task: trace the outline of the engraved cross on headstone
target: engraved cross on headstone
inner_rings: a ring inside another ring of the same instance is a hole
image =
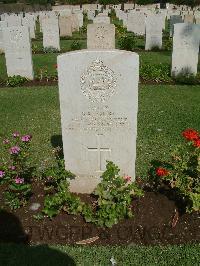
[[[111,149],[109,148],[101,147],[101,139],[102,135],[96,135],[97,139],[97,147],[88,147],[88,152],[96,152],[97,154],[97,164],[98,170],[97,168],[96,172],[101,173],[105,171],[105,164],[106,160],[110,157]]]

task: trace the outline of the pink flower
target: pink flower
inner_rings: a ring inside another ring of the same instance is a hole
[[[15,179],[15,183],[18,184],[23,184],[24,182],[24,178],[21,178],[17,176]]]
[[[20,151],[20,147],[16,146],[12,146],[14,147],[11,147],[9,151],[11,155],[12,154],[18,154]]]
[[[0,171],[0,178],[2,178],[5,174],[5,172],[1,170]]]
[[[14,132],[13,135],[14,138],[19,137],[19,132]]]
[[[11,170],[15,170],[17,168],[14,166],[9,166],[10,171]]]
[[[9,140],[8,139],[4,139],[3,142],[3,144],[9,144]]]
[[[127,182],[130,182],[131,181],[131,177],[129,176],[124,176],[124,180]]]
[[[21,140],[24,142],[29,142],[31,140],[32,136],[30,135],[26,135],[22,136]]]

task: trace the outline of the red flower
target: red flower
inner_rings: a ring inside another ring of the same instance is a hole
[[[200,139],[197,139],[196,141],[195,139],[193,145],[198,148],[200,148]]]
[[[188,140],[190,141],[193,140],[198,140],[199,136],[198,132],[196,130],[192,129],[186,129],[186,130],[182,132],[183,137]]]
[[[130,182],[131,181],[131,177],[129,176],[125,176],[123,177],[126,182]]]
[[[156,174],[159,176],[167,176],[169,173],[169,171],[164,168],[160,167],[156,169]]]

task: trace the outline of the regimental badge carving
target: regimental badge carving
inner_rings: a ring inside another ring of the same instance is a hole
[[[81,81],[80,79],[82,93],[92,102],[104,102],[108,100],[114,93],[116,91],[116,87],[117,81],[116,75],[113,70],[104,65],[103,61],[99,60],[101,59],[95,59],[89,67],[81,76]]]

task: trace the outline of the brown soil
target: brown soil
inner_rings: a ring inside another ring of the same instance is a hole
[[[56,86],[58,85],[58,81],[52,80],[47,80],[49,81],[45,80],[38,80],[36,79],[32,81],[28,81],[22,85],[25,86],[30,87],[37,86]]]
[[[99,228],[92,224],[86,223],[81,216],[71,215],[62,212],[52,220],[48,218],[41,220],[34,219],[33,216],[42,210],[44,198],[43,184],[36,183],[33,187],[33,194],[28,205],[24,208],[19,209],[15,211],[5,210],[0,213],[0,242],[24,242],[32,244],[74,244],[79,241],[98,236],[99,238],[91,244],[113,245],[126,244],[138,244],[149,245],[160,244],[164,245],[171,244],[179,244],[200,242],[200,213],[186,214],[181,214],[176,211],[178,209],[174,201],[168,199],[168,197],[162,194],[153,192],[145,192],[145,196],[133,201],[134,218],[130,219],[125,219],[110,229],[106,228]],[[36,211],[29,210],[30,205],[35,202],[41,204],[40,210]],[[79,195],[82,199],[88,202],[92,202],[93,198],[89,195]],[[0,189],[0,207],[2,202],[2,196],[3,188]]]
[[[17,86],[18,87],[28,87],[43,86],[56,86],[58,85],[58,81],[54,80],[51,79],[47,81],[46,79],[40,80],[36,79],[32,81],[27,81],[21,85]],[[2,82],[1,84],[0,82],[0,88],[5,88],[6,86],[6,82]],[[10,86],[7,87],[11,88]]]
[[[28,81],[19,86],[20,87],[28,87],[45,86],[58,86],[58,81],[49,79],[48,81],[43,79],[44,80],[40,80],[36,79],[32,81]],[[147,81],[141,78],[140,79],[140,84],[151,85],[176,85],[176,83],[172,81],[170,82],[157,82],[153,80],[151,81],[152,80]],[[6,82],[1,82],[0,84],[0,88],[5,88],[6,86]]]

